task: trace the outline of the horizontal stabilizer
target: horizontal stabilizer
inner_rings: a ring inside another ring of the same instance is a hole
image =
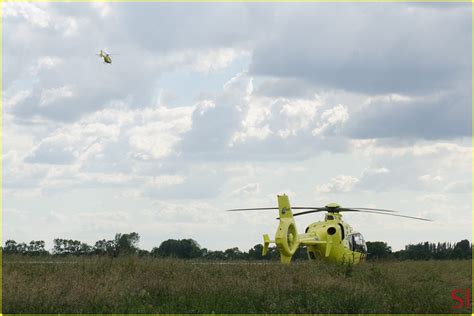
[[[268,234],[265,234],[264,236],[263,234],[264,244],[262,252],[262,256],[264,256],[268,253],[269,245],[272,241],[270,239]]]

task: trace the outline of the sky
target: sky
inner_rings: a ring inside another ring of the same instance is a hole
[[[262,241],[262,234],[273,235],[277,227],[276,211],[226,213],[225,209],[276,206],[276,195],[286,193],[293,206],[323,206],[334,201],[346,207],[373,207],[397,210],[402,214],[430,218],[433,223],[373,214],[344,213],[343,218],[369,241],[386,241],[395,251],[416,242],[471,241],[472,205],[471,4],[387,3],[380,4],[266,3],[96,3],[3,3],[3,240],[26,242],[43,239],[50,250],[54,238],[76,239],[93,245],[99,239],[112,239],[116,233],[139,232],[141,248],[149,250],[167,239],[193,238],[203,247],[214,250],[236,247],[246,251]],[[309,223],[323,219],[322,213],[296,217],[297,228],[301,233]],[[111,54],[113,64],[105,64],[97,55],[101,49]]]

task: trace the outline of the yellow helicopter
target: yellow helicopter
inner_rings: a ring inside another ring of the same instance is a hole
[[[281,263],[290,263],[292,257],[300,246],[306,246],[309,259],[316,259],[316,257],[321,257],[329,261],[342,263],[355,264],[365,261],[367,254],[367,249],[365,241],[361,233],[355,231],[347,223],[343,221],[340,212],[362,212],[394,216],[426,221],[431,221],[430,219],[394,214],[397,211],[369,208],[344,208],[336,203],[332,203],[322,207],[291,207],[289,202],[288,195],[278,195],[278,207],[237,209],[227,210],[231,211],[270,210],[278,209],[280,222],[276,232],[274,240],[271,240],[268,234],[263,235],[264,245],[262,255],[267,254],[270,243],[275,243],[279,251]],[[321,221],[310,224],[306,229],[304,234],[298,234],[294,219],[293,217],[316,212],[326,212],[324,221]],[[307,210],[293,214],[292,209]]]
[[[101,50],[99,54],[97,55],[102,58],[103,58],[104,63],[106,63],[111,64],[112,62],[112,58],[111,60],[110,54],[108,54]]]

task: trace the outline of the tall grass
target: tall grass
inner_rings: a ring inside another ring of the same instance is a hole
[[[453,311],[452,307],[458,303],[451,298],[451,291],[457,288],[464,289],[471,286],[471,261],[438,261],[370,262],[355,266],[343,266],[321,262],[299,262],[287,266],[276,263],[241,263],[223,264],[176,260],[128,257],[120,258],[28,258],[3,256],[3,313],[10,313],[330,313],[471,313],[466,309]]]

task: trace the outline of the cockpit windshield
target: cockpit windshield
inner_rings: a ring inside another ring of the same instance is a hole
[[[348,236],[349,246],[349,247],[352,251],[364,253],[367,253],[367,247],[364,239],[361,233],[355,233]]]

